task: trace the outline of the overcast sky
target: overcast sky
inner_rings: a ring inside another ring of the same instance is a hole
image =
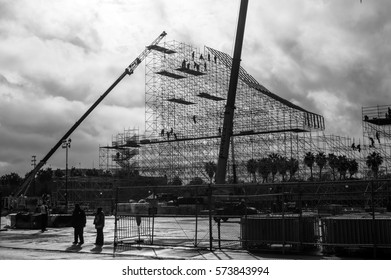
[[[39,161],[136,57],[164,30],[169,34],[164,40],[185,42],[200,48],[206,45],[232,55],[240,0],[82,0],[0,0],[0,176],[15,171],[22,176],[31,169],[31,156],[36,155]],[[276,94],[325,117],[327,134],[361,137],[361,107],[390,104],[391,80],[391,0],[324,0],[249,0],[241,65],[264,86]],[[72,142],[69,158],[69,166],[90,168],[99,166],[99,145],[110,144],[112,136],[129,128],[144,128],[144,64],[132,76],[126,77],[71,136]],[[60,148],[44,167],[65,168],[65,151]]]

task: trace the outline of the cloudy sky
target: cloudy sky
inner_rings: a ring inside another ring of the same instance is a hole
[[[39,161],[103,92],[108,88],[134,58],[164,30],[169,34],[165,39],[186,42],[202,49],[204,44],[232,55],[240,0],[58,0],[0,0],[0,175],[15,171],[22,176],[31,169],[31,156],[36,155]],[[263,85],[273,92],[307,109],[323,115],[326,122],[326,133],[356,137],[361,135],[361,107],[366,106],[391,104],[391,16],[391,0],[335,0],[250,0],[248,10],[241,65]],[[69,166],[90,168],[99,166],[99,145],[110,144],[112,135],[129,128],[144,128],[144,64],[131,76],[125,78],[72,135],[72,145],[69,156]],[[47,163],[46,167],[65,168],[65,151],[60,148]]]

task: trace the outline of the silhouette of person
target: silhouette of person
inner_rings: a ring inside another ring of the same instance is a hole
[[[359,152],[361,152],[361,148],[359,143],[357,146],[358,147],[356,147]]]
[[[197,123],[196,118],[195,114],[194,116],[193,114],[193,120],[195,124]]]
[[[200,58],[202,61],[204,59],[201,53]]]
[[[194,61],[195,52],[193,50],[192,54],[192,58]]]
[[[161,136],[164,136],[165,132],[163,128],[161,131]]]
[[[369,137],[369,139],[371,142],[371,143],[370,147],[374,147],[374,139],[371,137]]]
[[[177,140],[177,136],[175,132],[174,135],[175,140]]]
[[[182,62],[182,68],[186,68],[186,61],[185,58]]]
[[[351,146],[351,147],[354,151],[356,149],[355,144],[354,142]]]
[[[168,141],[170,137],[170,133],[168,131],[166,134],[167,136]]]
[[[101,207],[99,207],[98,209],[97,207],[97,212],[95,215],[94,221],[93,223],[95,226],[96,231],[97,229],[97,233],[95,245],[99,246],[103,246],[104,242],[103,227],[104,229],[105,223],[105,217],[104,212],[103,212]]]
[[[47,230],[46,228],[47,226],[48,218],[48,214],[49,210],[45,200],[44,198],[40,207],[41,221],[41,232],[43,232]]]
[[[380,134],[377,130],[376,135],[376,137],[378,141],[379,144],[380,142]]]
[[[84,240],[83,231],[86,224],[86,216],[84,210],[82,209],[81,208],[79,204],[75,204],[75,206],[74,210],[72,214],[72,226],[74,229],[74,240],[73,244],[76,245],[76,244],[80,245],[84,244]]]

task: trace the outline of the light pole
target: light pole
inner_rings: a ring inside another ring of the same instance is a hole
[[[65,180],[65,205],[66,213],[68,213],[68,148],[72,147],[71,146],[71,139],[67,139],[69,140],[63,140],[62,144],[62,148],[66,149],[66,163]]]

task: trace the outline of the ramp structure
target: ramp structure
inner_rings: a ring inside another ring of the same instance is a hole
[[[204,167],[206,162],[217,161],[224,115],[225,100],[227,95],[232,59],[228,54],[206,46],[202,50],[181,42],[171,41],[154,47],[146,58],[145,127],[145,135],[139,137],[136,148],[133,144],[128,145],[125,138],[118,146],[118,141],[114,140],[111,146],[100,147],[102,158],[111,159],[113,164],[101,164],[101,168],[116,166],[123,169],[123,163],[116,161],[119,155],[130,153],[134,154],[137,147],[138,151],[138,163],[132,164],[140,174],[147,176],[167,176],[169,183],[178,176],[185,184],[197,176],[205,181],[210,181]],[[273,93],[259,83],[241,67],[238,82],[233,133],[232,156],[229,161],[227,173],[229,178],[233,176],[233,166],[236,165],[238,180],[247,180],[249,175],[246,169],[246,163],[250,158],[258,159],[273,153],[289,158],[303,158],[305,151],[317,152],[314,133],[323,131],[325,127],[324,119],[321,115],[308,111]]]

